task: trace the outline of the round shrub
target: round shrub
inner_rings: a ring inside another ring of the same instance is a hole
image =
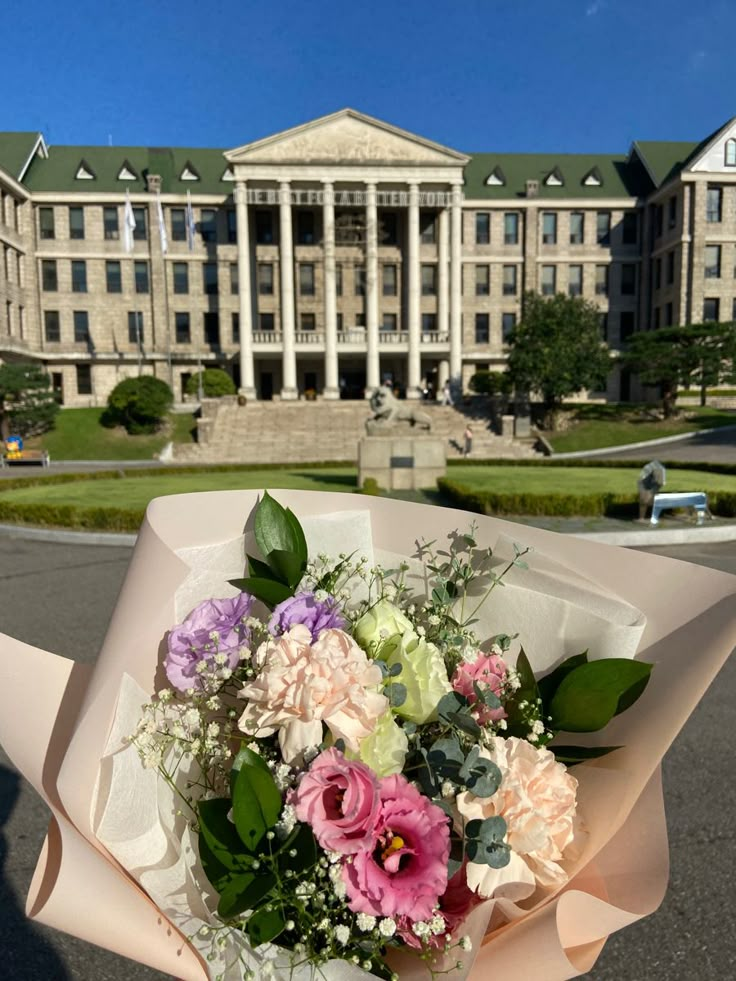
[[[208,368],[189,377],[186,388],[187,394],[195,396],[199,395],[199,381],[201,376],[202,392],[205,397],[212,398],[236,394],[235,384],[229,374],[220,368]]]
[[[122,425],[131,435],[155,432],[161,425],[173,403],[173,392],[165,382],[152,376],[145,376],[125,379],[116,386],[108,397],[108,407],[104,415],[105,425]]]

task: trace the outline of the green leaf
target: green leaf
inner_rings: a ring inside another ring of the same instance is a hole
[[[248,563],[248,568],[249,576],[255,578],[261,578],[271,580],[275,578],[274,574],[269,565],[261,560],[248,555],[247,557]]]
[[[299,583],[306,567],[306,560],[302,561],[298,554],[294,551],[275,549],[269,553],[267,559],[269,565],[279,578],[282,583],[286,583],[293,590]]]
[[[295,541],[295,546],[294,550],[302,564],[305,565],[308,559],[308,549],[306,539],[302,527],[294,513],[290,509],[286,509],[286,517],[290,525]]]
[[[581,654],[570,657],[562,662],[550,673],[538,681],[538,686],[539,692],[545,706],[549,706],[554,694],[562,681],[569,673],[577,667],[587,662],[587,651]]]
[[[453,713],[457,713],[468,707],[468,700],[463,696],[455,692],[447,692],[440,700],[437,707],[438,716],[440,720],[447,723],[451,721],[450,717]]]
[[[279,847],[278,858],[279,866],[282,871],[289,869],[297,873],[305,872],[317,863],[317,845],[313,834],[309,826],[305,824],[298,824],[285,841]],[[295,850],[295,855],[289,854]]]
[[[270,774],[270,771],[264,758],[254,751],[247,747],[243,746],[238,752],[232,764],[230,779],[231,793],[233,793],[235,781],[239,773],[242,766],[246,764],[259,768],[265,773]]]
[[[244,863],[247,856],[247,851],[234,825],[227,816],[231,809],[233,802],[229,799],[219,798],[198,802],[198,815],[201,836],[205,841],[213,857],[221,866],[230,871],[240,871],[244,869]]]
[[[527,656],[522,648],[517,659],[516,669],[519,676],[520,686],[513,694],[505,706],[507,717],[507,727],[506,734],[526,739],[528,732],[528,726],[523,719],[524,714],[519,707],[520,703],[524,701],[534,704],[539,697],[539,691],[535,677]]]
[[[462,712],[452,712],[448,714],[447,718],[453,725],[469,735],[476,737],[480,735],[481,731],[480,726],[470,713],[460,711]]]
[[[282,933],[285,927],[285,920],[280,909],[273,906],[267,906],[256,911],[248,920],[245,926],[250,942],[254,947],[272,941]]]
[[[253,909],[267,897],[277,883],[276,876],[269,869],[258,873],[252,872],[233,879],[222,892],[218,906],[218,914],[225,919],[236,916],[248,909]]]
[[[258,766],[243,763],[236,778],[233,793],[233,813],[236,829],[242,841],[250,851],[255,851],[266,832],[276,824],[282,807],[282,796],[269,772],[265,772]]]
[[[278,550],[296,552],[298,547],[297,536],[285,509],[269,495],[268,491],[264,491],[264,495],[256,508],[254,527],[255,538],[263,556],[267,562],[271,551]]]
[[[480,756],[479,746],[473,746],[459,771],[460,778],[476,797],[491,797],[498,788],[501,782],[501,772],[495,763]]]
[[[618,746],[596,747],[582,747],[563,745],[550,745],[546,747],[554,754],[556,759],[563,764],[570,766],[584,761],[602,757],[622,747]]]
[[[560,684],[549,706],[552,729],[572,732],[588,732],[600,730],[619,712],[619,703],[627,707],[642,693],[650,674],[652,665],[628,659],[615,658],[590,662],[577,667],[566,676]]]
[[[246,577],[241,579],[229,580],[230,584],[241,590],[250,594],[272,608],[292,596],[294,592],[289,587],[279,582],[267,579]]]
[[[457,783],[461,768],[464,762],[464,755],[457,738],[453,736],[449,738],[442,738],[435,741],[430,748],[426,758],[428,764],[436,776],[452,780]]]
[[[392,708],[398,708],[406,702],[407,694],[407,688],[403,683],[392,682],[385,688],[385,692],[388,698],[389,704]]]

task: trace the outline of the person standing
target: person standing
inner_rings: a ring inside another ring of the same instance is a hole
[[[463,437],[464,441],[463,456],[467,458],[472,453],[473,433],[470,424],[467,424]]]
[[[451,388],[449,380],[446,380],[443,386],[442,393],[442,406],[452,406],[453,402]]]

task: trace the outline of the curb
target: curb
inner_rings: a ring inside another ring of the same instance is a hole
[[[547,459],[554,460],[573,459],[609,455],[630,450],[661,446],[665,446],[669,444],[687,441],[705,435],[736,430],[736,425],[717,427],[650,440],[616,446],[601,447],[596,449],[551,454]]]
[[[110,546],[132,548],[135,544],[137,538],[136,534],[105,532],[90,532],[71,530],[36,527],[6,523],[0,523],[0,535],[10,538],[33,541],[41,541],[62,544]]]

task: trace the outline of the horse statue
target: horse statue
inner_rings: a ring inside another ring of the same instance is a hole
[[[389,388],[383,387],[374,391],[370,398],[370,407],[374,414],[373,418],[366,421],[366,430],[369,435],[380,435],[398,424],[407,424],[412,428],[417,427],[428,432],[432,429],[431,419],[428,414],[412,407],[410,403],[400,402]]]

